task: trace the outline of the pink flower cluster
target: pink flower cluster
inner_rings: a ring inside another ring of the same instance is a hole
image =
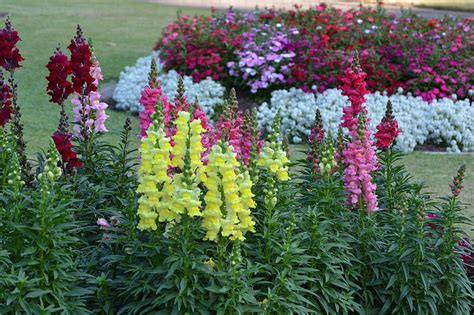
[[[372,182],[373,179],[371,173],[377,170],[378,166],[378,162],[374,147],[373,142],[370,138],[370,132],[364,119],[361,119],[358,130],[350,130],[351,140],[343,151],[344,163],[348,166],[344,171],[344,175],[343,179],[345,184],[345,188],[349,195],[348,199],[348,203],[357,208],[362,197],[366,205],[369,212],[378,211],[378,206],[377,197],[375,193],[376,184]]]
[[[77,123],[74,126],[74,133],[77,137],[81,137],[81,130],[82,126],[80,124],[85,117],[86,128],[88,128],[88,132],[94,131],[99,132],[107,132],[108,130],[105,125],[105,122],[108,117],[105,111],[109,106],[105,103],[100,101],[101,95],[97,90],[98,82],[103,79],[101,69],[98,61],[93,57],[94,60],[90,69],[90,74],[93,80],[91,84],[95,87],[95,91],[90,91],[89,94],[84,96],[78,95],[73,99],[71,101],[74,106],[73,111],[75,115],[74,121]]]

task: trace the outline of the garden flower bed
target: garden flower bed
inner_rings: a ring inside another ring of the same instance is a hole
[[[473,306],[472,277],[473,254],[470,242],[459,227],[470,222],[463,215],[459,197],[463,189],[465,167],[461,165],[450,186],[451,193],[440,200],[423,192],[423,185],[412,182],[410,175],[399,162],[401,154],[392,146],[402,134],[391,101],[385,104],[385,110],[373,134],[366,99],[368,91],[367,76],[356,59],[343,72],[340,98],[347,97],[336,135],[327,129],[320,111],[316,111],[309,135],[307,158],[301,161],[290,161],[287,142],[282,139],[281,129],[283,118],[278,110],[265,136],[259,127],[257,111],[239,112],[235,91],[230,91],[220,114],[212,122],[199,102],[187,98],[184,79],[178,80],[173,97],[166,96],[156,60],[150,58],[148,77],[140,93],[140,135],[132,134],[131,119],[125,120],[119,144],[106,143],[102,137],[107,131],[107,107],[97,90],[103,74],[91,43],[86,41],[80,26],[68,46],[68,54],[57,47],[46,66],[48,70],[46,89],[52,103],[57,104],[60,117],[57,130],[51,135],[50,145],[33,163],[26,157],[21,112],[15,73],[23,64],[23,58],[17,46],[20,36],[8,20],[0,33],[0,66],[8,78],[1,76],[0,121],[0,304],[4,313],[136,314],[140,313],[259,314],[303,313],[308,314],[399,313],[468,314]],[[73,106],[73,125],[71,129],[65,104],[70,96]],[[140,136],[139,159],[131,145],[131,137]],[[294,166],[301,170],[293,175],[289,168]]]
[[[214,11],[211,17],[197,16],[179,16],[177,20],[165,28],[152,56],[140,59],[135,66],[127,68],[122,74],[114,96],[118,108],[134,112],[144,110],[139,101],[139,91],[145,86],[149,65],[152,58],[157,61],[165,95],[172,97],[180,74],[184,77],[188,98],[198,97],[206,113],[212,118],[222,109],[225,87],[234,86],[254,100],[254,106],[258,108],[258,125],[268,131],[277,112],[282,114],[282,133],[293,143],[305,142],[310,132],[310,127],[317,109],[323,113],[325,125],[335,134],[342,111],[347,102],[340,89],[344,77],[342,72],[353,59],[353,50],[358,50],[361,65],[368,74],[366,99],[372,121],[379,121],[383,115],[386,102],[391,101],[403,132],[395,146],[403,152],[411,152],[418,146],[428,143],[444,147],[453,152],[469,152],[474,150],[474,115],[473,96],[474,68],[471,64],[473,29],[473,21],[447,18],[429,20],[407,13],[398,18],[386,15],[383,10],[362,9],[343,12],[323,5],[307,10],[247,12],[234,12],[231,8],[225,13]],[[375,131],[376,123],[371,123],[370,128]]]
[[[426,101],[455,96],[459,99],[472,98],[474,68],[472,64],[473,19],[444,19],[426,19],[407,12],[398,18],[388,15],[381,9],[360,8],[356,10],[340,11],[322,4],[307,10],[298,9],[286,11],[237,12],[230,9],[224,13],[213,11],[212,17],[200,16],[181,16],[165,28],[155,47],[159,51],[165,70],[175,70],[182,75],[188,75],[198,82],[208,77],[236,87],[245,86],[257,96],[267,96],[274,90],[295,87],[308,92],[315,91],[322,92],[330,88],[336,88],[341,84],[342,72],[350,62],[353,51],[358,50],[361,65],[369,75],[367,82],[370,92],[385,91],[389,94],[396,92],[399,87]]]

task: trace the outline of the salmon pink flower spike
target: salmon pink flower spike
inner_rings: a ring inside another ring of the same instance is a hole
[[[59,47],[58,47],[50,58],[50,60],[46,66],[49,71],[49,75],[45,78],[48,80],[48,84],[47,89],[48,93],[51,97],[50,101],[54,103],[61,104],[64,102],[73,91],[72,84],[68,81],[68,77],[72,72],[69,62],[68,58],[62,51]]]
[[[16,46],[17,43],[21,40],[18,33],[15,29],[11,24],[9,18],[7,18],[4,29],[0,29],[0,67],[2,67],[6,70],[10,72],[14,72],[16,68],[21,67],[20,62],[24,60]]]
[[[374,135],[376,139],[376,145],[379,149],[384,150],[388,149],[399,135],[400,131],[398,128],[398,123],[393,114],[393,110],[392,105],[390,101],[388,101],[385,115],[380,123],[377,127],[377,131]]]
[[[342,91],[342,95],[347,96],[351,104],[351,105],[343,108],[342,127],[346,127],[350,130],[357,128],[357,122],[359,113],[363,111],[367,115],[367,110],[362,105],[365,101],[365,95],[369,93],[366,82],[364,81],[367,75],[360,67],[357,54],[355,52],[352,67],[345,68],[344,75],[340,78],[343,84],[339,87]]]
[[[372,182],[373,179],[371,173],[378,169],[378,163],[373,142],[370,138],[370,132],[367,126],[367,121],[364,113],[360,113],[357,129],[350,130],[351,140],[343,151],[344,162],[347,166],[344,170],[344,174],[343,178],[346,191],[348,194],[348,203],[355,208],[359,206],[359,202],[362,201],[366,204],[368,212],[378,211],[378,206],[377,197],[375,194],[376,184]]]

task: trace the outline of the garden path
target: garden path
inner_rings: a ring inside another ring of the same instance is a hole
[[[257,4],[261,7],[269,7],[292,8],[294,3],[299,3],[306,7],[310,5],[314,6],[317,1],[311,0],[288,1],[282,0],[215,0],[143,0],[148,2],[191,7],[209,7],[226,8],[230,6],[241,9],[253,9]],[[455,16],[463,18],[474,18],[474,12],[444,10],[422,7],[404,6],[404,9],[410,9],[421,16],[432,18],[439,18],[445,15]],[[347,10],[353,8],[358,7],[361,3],[357,0],[329,0],[325,1],[320,1],[343,10]],[[401,6],[389,5],[382,6],[390,13],[400,15],[401,11]],[[364,6],[375,6],[370,4],[364,4]]]

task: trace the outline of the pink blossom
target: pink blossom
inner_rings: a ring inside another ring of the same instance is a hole
[[[378,162],[373,143],[370,139],[370,133],[365,122],[359,135],[356,131],[351,131],[351,140],[343,151],[344,163],[348,166],[344,171],[343,179],[345,184],[345,188],[348,194],[348,203],[354,207],[357,207],[361,198],[365,203],[369,212],[378,211],[377,197],[375,194],[376,185],[372,181],[371,172],[375,171],[378,167]]]
[[[155,111],[155,107],[158,101],[161,101],[165,110],[163,111],[167,113],[166,109],[171,107],[166,96],[163,92],[160,86],[157,83],[156,87],[150,87],[150,85],[145,86],[141,93],[140,103],[145,109],[139,114],[140,122],[140,136],[145,137],[148,128],[152,121],[152,118],[151,118]],[[165,122],[167,118],[165,114]]]
[[[104,218],[99,218],[96,222],[96,224],[100,226],[100,228],[105,230],[109,228],[110,226],[109,222]]]

